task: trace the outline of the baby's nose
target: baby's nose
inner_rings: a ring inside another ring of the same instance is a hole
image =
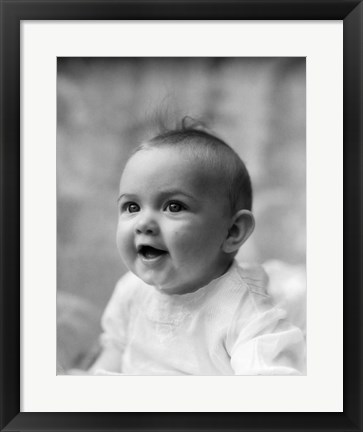
[[[136,222],[135,231],[138,234],[143,234],[154,235],[158,233],[159,229],[157,222],[151,217],[146,215],[137,219],[139,220]]]

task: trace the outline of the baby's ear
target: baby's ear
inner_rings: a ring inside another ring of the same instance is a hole
[[[231,253],[236,252],[249,237],[252,233],[254,229],[255,225],[254,217],[251,211],[247,210],[239,210],[234,216],[227,236],[222,246],[223,251],[227,253]]]

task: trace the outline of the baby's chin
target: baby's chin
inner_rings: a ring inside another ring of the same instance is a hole
[[[168,271],[161,271],[157,268],[153,269],[145,269],[136,265],[132,270],[145,284],[152,286],[161,293],[171,295],[179,295],[186,294],[198,291],[201,288],[209,284],[213,280],[221,276],[229,268],[226,268],[218,272],[207,272],[206,274],[194,273],[190,270],[189,272],[183,271],[183,275],[173,269]],[[185,277],[187,273],[188,277]]]
[[[200,283],[196,281],[189,281],[187,282],[182,283],[171,285],[173,284],[168,283],[162,284],[153,284],[157,290],[161,293],[171,295],[182,295],[192,293],[197,291],[205,285]]]
[[[170,295],[179,294],[183,294],[185,293],[185,289],[181,288],[182,287],[172,285],[169,283],[165,283],[158,281],[156,281],[151,278],[144,278],[139,276],[141,280],[148,285],[153,286],[157,291],[161,293]]]
[[[161,293],[169,295],[180,295],[188,293],[190,290],[183,288],[171,286],[159,285],[154,285],[157,290]]]
[[[154,277],[150,275],[140,274],[134,272],[144,283],[153,287],[159,292],[163,294],[172,295],[180,295],[196,291],[200,287],[193,283],[185,284],[171,283],[170,278],[168,278],[168,281],[160,280],[160,278]]]
[[[163,292],[167,292],[170,288],[169,284],[165,283],[164,281],[160,280],[160,277],[158,277],[151,271],[146,272],[138,271],[137,267],[132,269],[130,269],[134,274],[146,284],[151,286],[157,289],[158,291]]]

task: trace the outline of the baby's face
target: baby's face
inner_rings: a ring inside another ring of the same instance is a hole
[[[156,286],[161,291],[171,294],[180,294],[193,291],[205,285],[225,272],[232,258],[222,251],[223,243],[228,234],[231,219],[227,198],[221,190],[221,186],[211,173],[203,173],[199,163],[192,160],[178,150],[166,147],[143,150],[137,153],[129,160],[122,175],[120,184],[119,215],[117,233],[117,244],[121,255],[129,269],[142,279],[145,283]]]

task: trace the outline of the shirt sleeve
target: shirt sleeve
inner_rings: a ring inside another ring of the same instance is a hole
[[[231,365],[236,375],[305,375],[305,342],[303,334],[301,330],[289,323],[286,319],[286,315],[285,311],[277,307],[268,307],[269,300],[266,296],[262,310],[255,310],[254,313],[249,315],[250,319],[246,319],[246,314],[236,318],[233,323],[230,333],[230,347]]]
[[[132,305],[132,297],[138,283],[138,279],[132,273],[128,272],[119,280],[111,297],[106,307],[101,320],[102,332],[100,339],[101,343],[103,349],[110,349],[119,351],[121,356],[127,341],[127,330],[129,322],[130,312]]]

